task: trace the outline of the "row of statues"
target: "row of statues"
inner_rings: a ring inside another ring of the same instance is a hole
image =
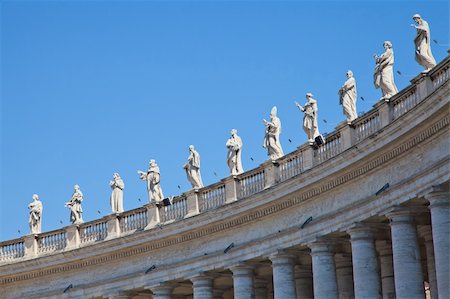
[[[382,95],[380,99],[387,101],[399,91],[395,84],[393,71],[394,57],[393,44],[389,41],[385,41],[383,45],[385,52],[380,55],[375,54],[374,84],[377,89],[381,89]],[[416,24],[411,25],[418,31],[414,40],[415,46],[415,60],[428,71],[435,66],[436,62],[431,52],[430,37],[430,31],[428,23],[417,14],[412,17]],[[277,114],[277,107],[273,106],[270,115],[270,121],[263,119],[265,130],[263,146],[267,151],[269,159],[276,160],[284,155],[280,140],[281,129],[281,122]],[[319,132],[318,121],[318,105],[312,93],[307,93],[304,107],[295,101],[295,106],[304,114],[303,121],[303,128],[310,145],[320,145],[317,140],[323,140]],[[350,124],[358,117],[356,108],[357,94],[356,81],[351,70],[348,70],[346,74],[347,79],[338,91],[339,103],[342,107],[347,123]],[[160,183],[161,179],[160,170],[155,160],[151,159],[147,171],[138,171],[140,179],[146,182],[149,201],[158,203],[163,201],[164,197]],[[227,163],[231,175],[238,175],[244,172],[241,159],[243,143],[236,130],[232,128],[230,138],[226,141],[227,153]],[[203,188],[200,170],[200,156],[193,145],[189,145],[189,158],[183,166],[193,190]],[[111,208],[113,213],[123,213],[123,191],[125,186],[123,181],[118,173],[114,173],[113,178],[109,184],[112,190],[110,201]],[[75,184],[72,196],[65,206],[70,209],[70,220],[72,224],[79,224],[83,222],[82,215],[83,211],[81,206],[83,195],[79,186]],[[41,232],[42,211],[43,207],[38,195],[33,194],[33,202],[29,204],[29,220],[30,232],[34,234]]]

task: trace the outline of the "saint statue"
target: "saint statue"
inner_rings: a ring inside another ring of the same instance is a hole
[[[307,101],[303,108],[298,102],[294,102],[297,107],[304,113],[303,124],[303,128],[307,136],[309,145],[313,145],[315,138],[320,135],[318,127],[318,112],[317,101],[313,97],[313,93],[306,93],[306,99]]]
[[[376,88],[381,88],[382,92],[382,98],[379,100],[384,100],[388,101],[392,96],[399,92],[395,84],[394,80],[393,69],[394,59],[394,55],[392,47],[392,43],[390,41],[386,41],[382,44],[386,51],[380,56],[374,54],[376,65],[374,73],[374,84]]]
[[[203,187],[203,185],[200,172],[200,155],[195,149],[193,145],[189,145],[189,155],[187,163],[184,164],[183,168],[185,169],[187,176],[188,179],[191,184],[193,189],[198,189]]]
[[[242,148],[243,144],[241,139],[237,134],[237,130],[232,128],[231,133],[231,137],[227,140],[226,145],[228,149],[227,158],[227,163],[230,170],[230,174],[233,175],[237,175],[243,173],[244,171],[242,166],[241,157]]]
[[[37,234],[41,233],[41,220],[43,207],[38,195],[37,194],[33,194],[32,199],[33,197],[33,202],[31,202],[28,206],[29,210],[29,221],[30,233],[33,234]]]
[[[283,151],[280,142],[281,126],[281,122],[277,115],[277,108],[278,107],[274,106],[271,111],[270,117],[271,121],[266,121],[268,120],[262,119],[266,127],[264,140],[263,145],[264,148],[267,148],[268,152],[268,156],[269,156],[271,160],[275,160],[283,156]]]
[[[112,210],[113,213],[121,213],[124,211],[123,206],[123,195],[124,183],[119,174],[118,173],[114,173],[113,175],[113,179],[109,182],[110,188],[111,186],[112,191],[110,199],[110,203]]]
[[[357,118],[356,103],[357,95],[355,78],[353,76],[353,72],[349,69],[346,74],[348,80],[344,84],[339,90],[340,103],[343,107],[343,112],[346,117],[348,125],[355,119]]]
[[[65,205],[65,206],[70,208],[71,213],[70,216],[70,220],[72,224],[79,224],[83,223],[82,214],[83,213],[81,203],[83,200],[83,194],[80,189],[79,185],[76,184],[74,187],[74,192],[71,198]]]
[[[416,61],[428,71],[436,65],[436,62],[432,54],[431,49],[431,44],[430,31],[428,23],[424,20],[423,20],[419,14],[414,14],[413,19],[417,25],[413,24],[411,26],[417,29],[417,33],[414,40],[415,46],[415,57]]]
[[[149,168],[147,172],[142,171],[138,171],[141,180],[147,181],[147,189],[149,198],[149,202],[154,201],[157,203],[162,201],[164,198],[160,184],[160,171],[158,166],[155,161],[156,160],[151,159],[149,164]]]

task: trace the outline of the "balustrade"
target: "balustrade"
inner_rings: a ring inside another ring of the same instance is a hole
[[[139,208],[123,213],[120,217],[120,230],[122,233],[125,232],[144,229],[148,223],[148,213],[146,208]]]
[[[340,132],[336,132],[334,133],[329,135],[325,138],[326,140],[325,144],[322,145],[315,150],[313,164],[316,165],[321,163],[335,156],[341,152],[342,150],[341,141],[341,137]]]
[[[53,252],[59,250],[61,250],[65,248],[67,244],[67,236],[65,231],[63,230],[58,230],[56,231],[48,232],[44,234],[39,235],[38,238],[38,253],[42,253]]]
[[[279,181],[281,182],[286,180],[299,174],[304,170],[303,167],[303,152],[299,152],[297,151],[282,158],[282,159],[278,160],[279,176]]]
[[[381,124],[380,120],[379,111],[375,110],[365,115],[359,119],[354,123],[355,138],[355,142],[358,142],[362,140],[376,132],[381,128]]]
[[[165,206],[160,208],[159,210],[160,214],[160,218],[162,223],[170,221],[174,221],[180,219],[182,219],[188,212],[188,205],[187,198],[185,197],[177,197],[175,198],[174,198],[171,205]]]
[[[216,208],[225,204],[225,186],[224,184],[220,184],[209,188],[201,192],[200,199],[200,212]]]
[[[15,239],[17,240],[11,240],[6,242],[2,242],[0,245],[0,261],[6,261],[23,257],[25,253],[25,247],[24,240],[20,239]]]
[[[265,178],[264,173],[264,169],[262,168],[257,168],[240,176],[240,186],[239,199],[244,198],[256,193],[264,189]]]
[[[448,64],[443,67],[439,69],[438,69],[430,75],[432,83],[432,87],[433,87],[432,91],[436,90],[438,88],[444,84],[450,77],[450,65]]]
[[[412,85],[411,87],[404,90],[400,95],[396,95],[394,100],[391,101],[392,112],[393,120],[397,119],[398,118],[410,110],[415,106],[417,105],[418,101],[418,96],[417,89],[415,85]]]
[[[98,241],[105,239],[107,235],[108,230],[107,229],[107,224],[106,220],[101,220],[94,222],[86,223],[80,226],[80,237],[81,243],[86,243]]]

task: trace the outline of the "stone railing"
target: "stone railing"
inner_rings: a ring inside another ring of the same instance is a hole
[[[148,213],[146,208],[144,207],[140,207],[140,208],[125,212],[124,213],[120,215],[119,224],[120,228],[120,232],[123,233],[137,230],[141,230],[145,228],[148,223]]]
[[[212,185],[196,190],[192,190],[174,198],[171,205],[164,206],[151,203],[139,208],[119,214],[112,214],[97,220],[79,225],[71,225],[62,229],[35,235],[29,235],[21,238],[0,243],[0,263],[11,263],[17,260],[33,258],[42,254],[71,250],[83,246],[88,246],[102,240],[120,237],[123,234],[130,234],[138,230],[148,230],[160,225],[168,224],[183,218],[191,217],[245,198],[278,184],[321,164],[373,136],[385,127],[392,123],[425,100],[450,80],[450,55],[445,60],[428,73],[422,73],[412,80],[410,85],[391,98],[389,102],[383,101],[378,102],[371,111],[361,116],[349,125],[344,122],[336,127],[335,131],[326,136],[326,143],[318,147],[314,147],[304,144],[295,151],[286,155],[275,161],[266,161],[258,167],[237,176],[230,176]]]
[[[103,219],[99,219],[101,220],[94,221],[80,225],[80,240],[82,244],[85,243],[100,241],[105,239],[108,233],[107,221]]]
[[[296,151],[283,157],[278,160],[278,182],[282,182],[301,173],[304,169],[303,164],[303,151]]]
[[[56,251],[61,250],[65,248],[67,244],[67,238],[66,231],[62,229],[58,230],[44,233],[39,235],[37,239],[37,243],[38,247],[37,252],[40,253],[47,253]]]
[[[4,242],[1,243],[0,248],[0,261],[6,261],[15,259],[23,257],[25,254],[25,243],[23,239],[15,239],[17,240],[12,240]]]
[[[201,191],[199,201],[199,211],[201,212],[213,209],[220,206],[224,205],[225,203],[226,196],[225,195],[225,186],[224,182],[213,186],[209,186],[208,188]]]
[[[240,182],[238,199],[241,199],[247,197],[256,193],[264,189],[265,185],[265,175],[264,168],[258,168],[247,172],[239,176],[239,182]]]
[[[171,221],[175,221],[183,218],[187,215],[188,211],[188,204],[187,197],[183,196],[179,196],[181,197],[175,197],[173,200],[171,205],[164,206],[159,209],[160,217],[161,222],[163,223]]]
[[[381,127],[380,116],[378,110],[372,110],[372,111],[359,118],[353,123],[354,131],[354,141],[359,142],[362,140],[378,131]]]

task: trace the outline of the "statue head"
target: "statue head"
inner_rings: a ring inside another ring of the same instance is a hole
[[[306,94],[306,98],[308,101],[313,98],[313,94],[309,92]]]
[[[389,41],[384,41],[383,46],[385,49],[389,49],[387,48],[391,49],[392,47],[392,43]]]
[[[419,24],[421,23],[421,19],[422,20],[420,15],[418,14],[414,14],[416,15],[412,15],[414,16],[412,17],[415,22]]]
[[[194,146],[192,145],[189,146],[189,151],[191,151],[195,150]]]
[[[236,129],[232,129],[231,131],[231,135],[234,136],[237,134],[237,130]]]
[[[39,196],[37,194],[33,194],[32,197],[34,201],[35,201],[39,200]]]
[[[156,165],[156,161],[153,159],[151,159],[149,163],[150,166],[152,166]]]
[[[352,78],[353,76],[353,72],[350,70],[349,69],[346,73],[347,78]]]
[[[117,172],[113,174],[113,178],[119,178],[120,177],[119,172],[118,174]]]
[[[277,108],[275,105],[271,110],[270,117],[272,118],[277,116]]]
[[[77,184],[75,184],[74,187],[75,190],[79,190],[80,188],[81,187]]]

